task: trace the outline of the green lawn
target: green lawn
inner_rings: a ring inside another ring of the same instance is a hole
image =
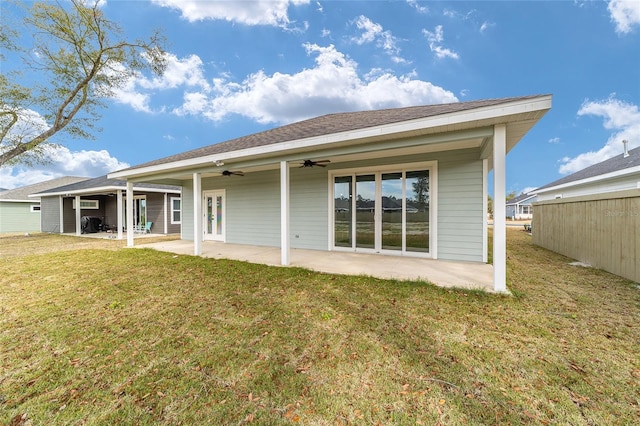
[[[145,249],[123,249],[118,242],[46,235],[0,239],[0,425],[24,413],[34,425],[125,424],[327,424],[560,424],[583,425],[635,424],[640,417],[640,292],[637,285],[601,271],[568,265],[570,260],[532,245],[528,234],[511,228],[508,232],[508,278],[513,297],[437,288],[425,283],[401,282],[313,273],[302,269],[273,267],[174,255]]]

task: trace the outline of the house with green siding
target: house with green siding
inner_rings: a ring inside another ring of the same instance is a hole
[[[40,198],[36,197],[30,197],[30,195],[53,188],[82,181],[89,179],[85,177],[74,177],[68,176],[0,192],[0,233],[16,233],[37,232],[41,232],[41,207]]]
[[[160,159],[109,174],[109,178],[126,179],[128,193],[133,193],[133,185],[141,182],[181,186],[182,190],[182,239],[193,241],[193,254],[201,255],[204,244],[218,244],[221,252],[226,244],[280,247],[281,265],[289,265],[291,248],[318,250],[318,256],[328,251],[422,258],[427,262],[442,260],[460,262],[460,268],[471,262],[488,263],[487,197],[489,190],[488,172],[493,171],[493,189],[495,212],[493,255],[494,291],[506,291],[505,163],[507,154],[551,108],[551,95],[528,96],[378,110],[335,113],[305,120]],[[128,245],[133,245],[133,235],[127,235]],[[126,210],[133,212],[133,205],[127,204]]]

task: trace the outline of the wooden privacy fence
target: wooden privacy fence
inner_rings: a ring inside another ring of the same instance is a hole
[[[640,189],[537,202],[533,207],[532,235],[534,244],[634,281],[640,283]]]

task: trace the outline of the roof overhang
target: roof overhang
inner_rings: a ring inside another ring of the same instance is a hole
[[[537,189],[531,192],[536,194],[545,193],[581,186],[605,181],[618,178],[625,177],[637,174],[640,180],[640,166],[636,166],[628,168],[584,179],[569,182],[540,189]]]
[[[106,195],[115,193],[120,190],[125,191],[126,187],[116,186],[105,186],[103,187],[99,187],[82,189],[62,191],[31,194],[29,197],[41,197],[62,196],[66,197],[75,196],[87,196]],[[173,190],[161,188],[152,188],[140,186],[137,186],[133,188],[135,192],[170,193],[180,194],[180,190]]]
[[[311,157],[316,158],[333,156],[336,161],[343,161],[400,155],[408,153],[444,151],[457,149],[478,148],[480,158],[487,158],[492,165],[493,147],[493,130],[495,125],[505,124],[507,128],[507,153],[511,150],[551,107],[551,95],[545,95],[488,106],[413,120],[314,137],[292,140],[258,147],[243,149],[144,167],[133,168],[110,173],[108,178],[131,180],[135,182],[152,182],[174,184],[197,172],[217,174],[222,170],[240,167],[244,170],[251,167],[255,170],[274,168],[280,161],[299,161]],[[215,165],[224,162],[224,167]]]

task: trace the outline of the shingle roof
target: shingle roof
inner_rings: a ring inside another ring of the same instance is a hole
[[[73,192],[101,188],[126,188],[126,181],[115,179],[110,179],[105,175],[99,177],[48,189],[38,193],[44,195],[51,193]],[[155,184],[140,184],[134,183],[134,188],[163,189],[169,192],[180,192],[180,187],[176,186]]]
[[[516,197],[508,201],[507,201],[506,205],[514,205],[535,197],[535,194],[531,194],[523,193]]]
[[[39,193],[54,188],[65,185],[73,184],[79,182],[88,180],[90,178],[84,177],[80,177],[66,176],[64,177],[58,178],[30,185],[17,188],[0,193],[0,200],[11,200],[15,201],[20,200],[28,200],[38,202],[38,198],[29,198],[29,195]]]
[[[492,99],[452,103],[367,111],[336,113],[309,119],[223,142],[207,146],[149,162],[132,167],[125,170],[130,170],[217,154],[264,146],[279,143],[363,129],[469,110],[539,97],[539,94],[529,96]]]
[[[544,189],[553,187],[599,176],[637,166],[640,166],[640,147],[628,151],[629,156],[625,158],[623,153],[602,162],[595,164],[577,172],[540,187],[531,192],[535,192]]]

